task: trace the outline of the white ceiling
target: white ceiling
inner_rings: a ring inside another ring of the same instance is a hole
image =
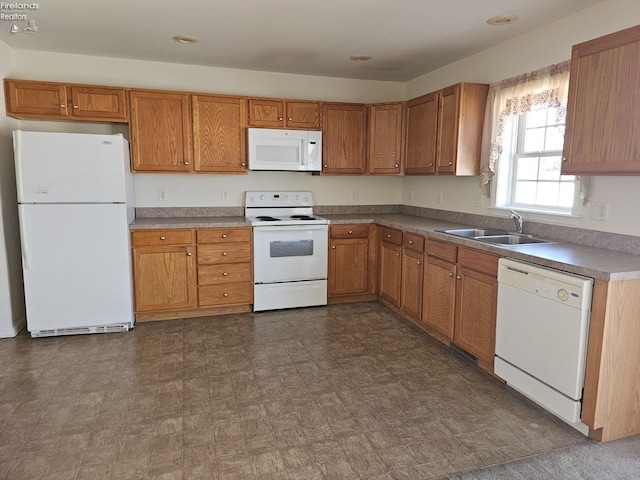
[[[315,0],[92,0],[41,0],[37,10],[19,12],[36,21],[39,33],[12,35],[8,33],[9,21],[0,21],[0,39],[14,49],[37,50],[277,72],[390,81],[407,81],[562,17],[599,3],[604,0]],[[506,26],[491,26],[486,23],[487,18],[504,14],[516,14],[521,20]],[[197,36],[200,41],[192,45],[182,45],[170,40],[173,35]],[[348,56],[366,53],[374,58],[368,62],[352,62]],[[26,22],[18,22],[21,29]]]

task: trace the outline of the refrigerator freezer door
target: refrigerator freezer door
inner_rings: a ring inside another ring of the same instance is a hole
[[[117,135],[101,135],[14,131],[14,149],[19,203],[121,203],[126,201],[126,187],[125,174],[129,171],[126,139]]]
[[[35,337],[34,332],[121,324],[130,328],[134,324],[128,224],[125,204],[77,205],[22,205],[19,209],[23,256],[23,267],[28,329]],[[82,332],[62,332],[67,333],[86,333]]]

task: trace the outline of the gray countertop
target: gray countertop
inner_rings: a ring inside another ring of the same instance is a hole
[[[586,246],[564,242],[550,241],[553,243],[504,246],[492,245],[439,232],[442,229],[476,227],[472,225],[463,225],[456,223],[403,214],[347,214],[343,215],[322,215],[333,224],[364,223],[374,223],[473,248],[502,256],[546,266],[598,279],[612,281],[640,279],[640,256],[606,249]],[[226,217],[177,217],[137,218],[130,226],[131,230],[144,229],[179,228],[243,227],[252,225],[241,216],[230,216]]]

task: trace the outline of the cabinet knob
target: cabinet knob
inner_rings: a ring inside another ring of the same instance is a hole
[[[227,234],[222,234],[222,238],[227,238]]]
[[[449,162],[448,163],[449,166],[453,165],[453,162],[451,161]]]
[[[336,246],[334,245],[333,244],[332,249],[336,249]]]
[[[391,234],[387,234],[387,238],[391,238]]]
[[[227,252],[223,252],[222,255],[222,256],[226,256],[229,254]]]
[[[323,167],[326,168],[329,166],[326,164],[324,164]]]
[[[400,255],[400,253],[396,253],[396,256],[399,257]]]
[[[191,252],[187,252],[187,256],[192,256],[192,253]]]
[[[348,234],[352,234],[353,232],[354,231],[350,230],[349,229]]]
[[[184,165],[189,165],[189,163],[190,162],[186,161],[185,160]]]
[[[66,105],[64,104],[60,104],[59,107],[62,108],[66,108]]]
[[[230,295],[227,293],[223,293],[223,297],[227,297]]]
[[[74,110],[75,109],[79,109],[79,106],[77,105],[73,105]]]
[[[165,236],[161,236],[160,239],[162,241],[166,240],[166,237]]]
[[[395,164],[394,167],[397,168],[399,167],[399,164]]]
[[[459,275],[456,275],[456,278],[459,280],[463,278]]]
[[[292,121],[294,119],[292,117],[288,117],[288,121]]]
[[[562,162],[566,162],[567,161],[567,157],[563,156],[562,155],[561,160]]]
[[[413,246],[414,242],[413,240],[409,240],[409,242],[408,242],[411,246],[412,244]]]
[[[432,167],[433,167],[433,162],[430,162],[432,163],[428,163],[430,164],[427,166]]]
[[[455,275],[451,272],[449,272],[448,275],[449,277],[453,277]]]
[[[281,121],[283,120],[283,117],[278,117],[278,120]]]
[[[246,166],[246,163],[241,163],[241,166]]]
[[[421,265],[423,263],[421,261],[417,261],[417,265]]]
[[[223,272],[223,277],[227,277],[228,275],[228,273],[227,272]]]

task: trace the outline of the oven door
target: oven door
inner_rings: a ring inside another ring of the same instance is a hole
[[[297,225],[295,226],[277,226],[254,227],[253,232],[254,278],[255,284],[327,279],[328,237],[328,225]]]

